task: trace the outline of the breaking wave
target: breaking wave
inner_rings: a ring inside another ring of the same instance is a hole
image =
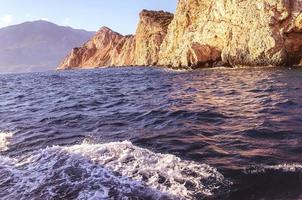
[[[175,156],[167,154],[157,154],[145,149],[137,147],[129,142],[116,142],[104,144],[92,144],[84,143],[80,145],[65,147],[52,147],[37,151],[28,156],[18,157],[19,158],[0,157],[0,196],[4,199],[111,199],[201,199],[208,197],[217,197],[228,192],[230,184],[216,169],[204,164],[199,164],[189,161],[185,161]]]
[[[3,151],[4,151],[8,150],[9,140],[12,138],[13,134],[12,132],[0,132],[0,152]]]

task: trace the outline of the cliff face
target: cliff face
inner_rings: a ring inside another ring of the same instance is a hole
[[[179,0],[175,16],[169,13],[143,10],[140,15],[140,21],[135,36],[125,37],[111,31],[101,31],[89,42],[81,48],[74,49],[70,56],[62,64],[60,68],[64,69],[74,67],[144,65],[159,65],[177,67],[187,66],[196,67],[206,67],[226,65],[231,66],[246,65],[250,66],[287,65],[302,65],[302,0]]]
[[[160,55],[160,65],[185,66],[195,66],[199,67],[224,64],[233,66],[238,65],[274,65],[297,64],[302,56],[302,41],[301,22],[302,0],[296,0],[216,0],[180,0],[178,6],[175,18],[169,28],[168,34],[162,45]]]
[[[83,47],[79,48],[74,48],[71,53],[61,64],[59,69],[85,68],[93,68],[99,66],[106,66],[132,64],[135,46],[135,40],[133,36],[123,36],[113,31],[106,27],[102,27],[91,40],[86,43]]]
[[[140,14],[140,20],[135,36],[136,40],[135,61],[135,65],[156,65],[158,62],[158,56],[160,49],[160,47],[167,33],[168,27],[171,22],[173,18],[173,14],[161,11],[157,12],[144,10]]]
[[[173,18],[173,14],[161,11],[151,11],[143,10],[140,14],[140,19],[137,30],[135,35],[123,36],[113,31],[106,27],[101,28],[94,37],[80,48],[74,48],[72,52],[60,65],[59,69],[91,68],[103,66],[122,66],[145,65],[155,65],[158,61],[158,56],[161,44],[167,33],[168,26],[171,22]]]

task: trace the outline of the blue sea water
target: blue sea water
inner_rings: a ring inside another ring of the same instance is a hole
[[[92,70],[0,75],[0,199],[190,199],[236,199],[240,200],[267,199],[297,200],[302,198],[302,69],[262,69],[258,68],[246,69],[212,69],[192,71],[174,71],[162,68],[130,67],[128,68],[108,68]]]

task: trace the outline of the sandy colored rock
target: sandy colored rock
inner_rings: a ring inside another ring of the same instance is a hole
[[[230,66],[270,66],[293,65],[301,65],[302,55],[302,0],[179,0],[175,16],[162,11],[151,11],[143,10],[140,14],[140,20],[135,36],[123,36],[106,28],[101,29],[92,39],[81,48],[76,48],[62,63],[59,69],[81,68],[107,66],[158,65],[176,67],[189,67],[194,68],[219,66],[223,65]]]
[[[173,14],[161,11],[153,11],[143,10],[140,14],[140,19],[137,30],[135,35],[123,36],[120,34],[113,31],[106,27],[101,28],[91,40],[86,43],[83,47],[73,49],[72,53],[63,61],[58,69],[94,68],[105,66],[123,66],[146,65],[156,65],[158,61],[158,56],[162,42],[167,33],[168,26],[171,22],[173,18]]]
[[[140,20],[135,36],[136,40],[135,59],[135,65],[156,65],[158,62],[158,56],[160,49],[160,47],[167,33],[168,27],[171,22],[173,18],[173,14],[167,12],[159,11],[151,11],[143,10],[140,14]]]
[[[298,15],[295,21],[295,28],[296,32],[302,32],[302,13],[299,14],[301,15]]]
[[[222,60],[224,64],[233,66],[240,65],[246,65],[250,66],[261,65],[278,65],[295,64],[297,60],[301,59],[301,21],[302,1],[300,0],[229,0],[180,0],[178,4],[177,10],[173,21],[169,28],[168,33],[161,47],[160,58],[159,62],[161,65],[180,66],[198,65],[208,60],[211,64],[214,58],[208,53],[207,59],[203,56],[195,57],[193,60],[187,55],[192,53],[192,45],[206,46],[216,50],[216,52],[221,52],[221,56],[216,56],[217,61]],[[208,49],[205,49],[203,55],[207,55]]]

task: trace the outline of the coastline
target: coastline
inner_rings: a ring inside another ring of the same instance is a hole
[[[236,68],[260,66],[270,67],[275,66],[302,66],[302,5],[298,0],[294,0],[280,4],[263,0],[248,0],[241,4],[228,1],[201,1],[200,5],[191,0],[179,0],[175,14],[159,11],[144,10],[140,12],[138,25],[135,34],[131,36],[124,36],[104,26],[86,43],[82,47],[76,48],[63,60],[58,68],[64,69],[73,68],[84,68],[90,66],[165,66],[175,69],[195,69],[212,67],[224,65]],[[261,5],[266,5],[264,9],[257,9]],[[254,23],[250,23],[250,18],[256,19]]]
[[[81,68],[61,69],[56,69],[55,71],[59,72],[70,71],[91,70],[105,69],[112,68],[154,68],[167,70],[176,71],[190,71],[209,70],[234,70],[247,69],[245,70],[254,69],[264,70],[267,69],[302,69],[301,66],[272,66],[274,65],[266,66],[254,66],[242,65],[231,67],[224,66],[206,67],[199,68],[183,67],[173,67],[169,66],[153,65],[155,66],[145,65],[130,66],[124,65],[126,66],[110,66],[90,67]]]

